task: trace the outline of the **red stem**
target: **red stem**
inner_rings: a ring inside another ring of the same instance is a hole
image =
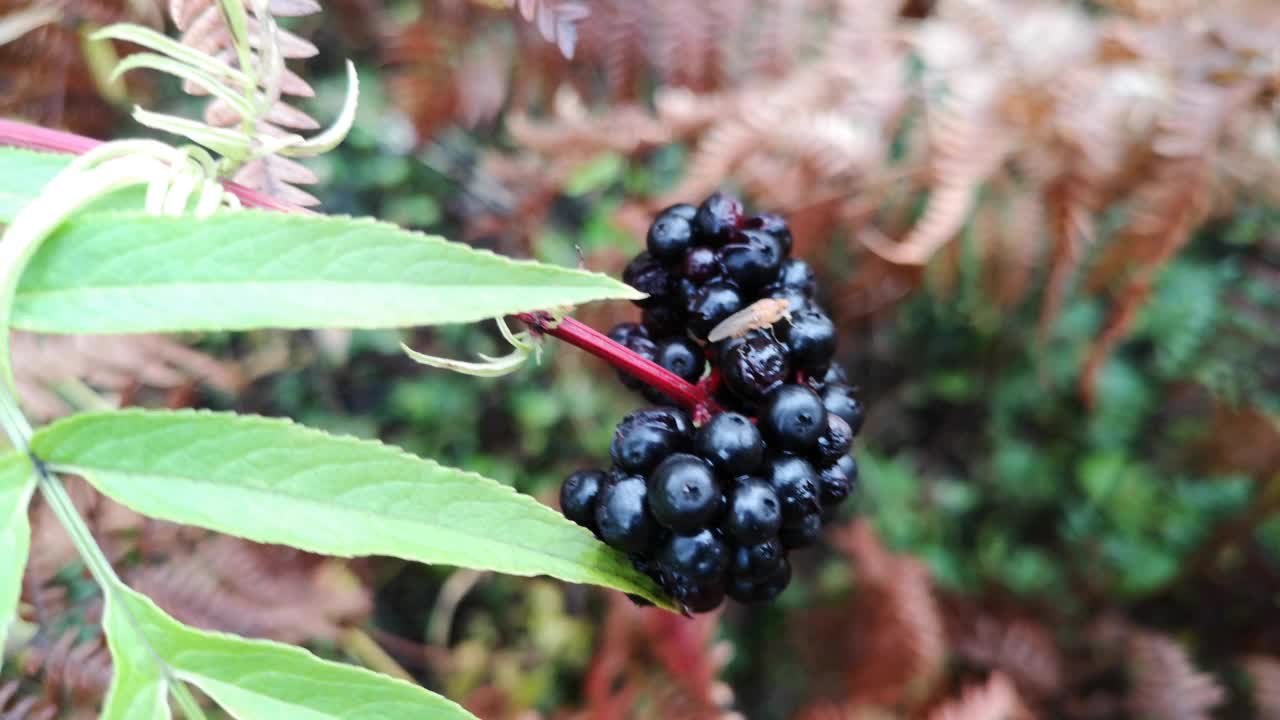
[[[565,318],[557,323],[544,313],[521,313],[517,317],[538,331],[564,341],[604,360],[614,367],[649,385],[688,409],[697,417],[706,415],[714,409],[705,388],[691,384],[657,364],[644,358],[586,325],[571,318]],[[74,134],[13,121],[0,119],[0,144],[61,153],[82,154],[100,145],[100,141]],[[223,181],[226,190],[237,196],[245,207],[296,213],[312,213],[305,208],[283,202],[233,182]]]

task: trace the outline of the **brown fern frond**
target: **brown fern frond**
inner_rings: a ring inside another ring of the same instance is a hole
[[[960,697],[949,701],[935,708],[928,716],[929,720],[1015,720],[1032,717],[1023,706],[1013,685],[1005,676],[999,673],[993,673],[984,684],[967,688],[963,692]]]
[[[1128,666],[1132,674],[1127,704],[1134,717],[1155,717],[1173,720],[1206,720],[1212,716],[1210,711],[1225,701],[1225,691],[1214,677],[1196,670],[1186,651],[1176,641],[1166,636],[1136,630],[1127,641]]]
[[[980,614],[967,623],[953,643],[954,651],[967,661],[999,673],[1014,681],[1021,693],[1030,697],[1042,697],[1052,695],[1060,691],[1064,684],[1063,658],[1048,628],[1039,622],[1023,619],[1004,621],[989,615]]]
[[[23,693],[18,682],[12,681],[0,685],[0,720],[54,720],[58,715],[58,707],[47,703],[37,696]]]
[[[178,387],[192,381],[199,381],[225,391],[233,391],[242,384],[237,368],[160,335],[100,336],[87,335],[61,336],[14,332],[12,342],[16,383],[24,403],[34,417],[40,420],[48,420],[70,412],[76,397],[74,389],[67,390],[68,383],[80,381],[112,394],[118,399],[124,392],[135,392],[138,386],[166,389]]]
[[[1261,656],[1254,656],[1246,659],[1244,663],[1251,685],[1253,706],[1258,718],[1265,720],[1280,720],[1280,661],[1273,657]]]
[[[215,0],[169,0],[169,14],[180,31],[182,43],[239,67],[240,60],[232,45],[231,33]],[[315,205],[318,200],[295,185],[314,184],[318,178],[300,164],[273,154],[266,154],[252,160],[239,169],[233,179],[240,183],[287,202],[302,205]],[[254,136],[271,137],[283,135],[292,130],[312,130],[321,126],[315,119],[286,103],[284,96],[311,97],[315,91],[302,77],[286,68],[275,87],[253,88],[254,93],[269,93],[267,113],[255,120]],[[319,51],[313,44],[295,34],[281,29],[276,34],[281,56],[287,60],[310,58]],[[272,17],[299,17],[318,13],[322,7],[314,0],[269,0],[265,11]],[[212,125],[229,126],[241,123],[243,119],[239,111],[220,99],[214,99],[205,108],[205,121]],[[257,71],[265,69],[259,51],[264,41],[263,18],[258,16],[251,2],[245,7],[250,16],[248,31],[250,42],[255,51],[252,60]],[[193,96],[207,94],[207,90],[187,81],[183,89]]]
[[[591,10],[586,4],[572,0],[506,0],[507,7],[517,7],[525,20],[534,24],[540,33],[547,41],[555,44],[566,58],[573,59],[578,39],[577,25],[591,14]]]
[[[40,679],[45,702],[52,705],[61,704],[63,697],[67,702],[78,704],[96,700],[105,695],[112,676],[112,661],[110,653],[101,637],[82,641],[78,629],[69,629],[51,642],[39,641],[28,646],[21,655],[21,667],[24,674]]]

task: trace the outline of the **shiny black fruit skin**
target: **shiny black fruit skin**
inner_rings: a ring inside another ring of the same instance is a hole
[[[623,282],[650,296],[633,302],[642,307],[651,307],[660,305],[666,302],[673,289],[674,284],[672,275],[660,262],[646,251],[639,254],[625,267],[623,274]]]
[[[664,338],[684,335],[685,319],[683,309],[669,305],[660,305],[642,309],[642,323],[651,338]]]
[[[595,521],[601,537],[610,546],[629,553],[643,553],[649,550],[660,535],[660,528],[647,509],[647,488],[643,478],[633,476],[623,479],[604,488],[597,502]]]
[[[747,401],[759,401],[784,382],[790,371],[790,367],[786,348],[765,330],[754,330],[739,338],[731,338],[722,342],[717,349],[722,379],[726,387],[737,396]]]
[[[758,419],[760,430],[771,448],[793,452],[806,452],[814,448],[827,427],[827,411],[817,393],[808,387],[800,385],[782,385],[769,393],[766,397]]]
[[[846,421],[838,415],[828,412],[827,421],[827,428],[818,441],[814,456],[814,460],[820,468],[834,464],[847,454],[853,443],[853,433]]]
[[[752,545],[764,542],[775,536],[782,523],[782,503],[772,485],[763,479],[752,477],[738,479],[728,496],[728,505],[722,526],[727,535],[739,544]]]
[[[744,228],[759,230],[769,234],[779,242],[783,250],[784,255],[790,255],[793,245],[793,238],[788,224],[782,216],[774,213],[763,213],[746,219],[741,223]]]
[[[693,222],[696,243],[718,246],[728,241],[730,233],[739,226],[742,215],[742,204],[736,199],[719,191],[706,198],[697,210]]]
[[[679,420],[682,414],[678,411],[666,412],[666,409],[650,409],[634,412],[625,417],[616,429],[610,450],[611,456],[616,466],[630,473],[644,475],[668,455],[687,448],[689,442],[687,422],[687,415],[683,417],[685,426],[681,427]]]
[[[745,230],[733,233],[731,241],[720,249],[719,256],[727,277],[744,289],[751,290],[765,286],[776,279],[783,260],[783,253],[780,244],[772,237],[762,232],[751,230]]]
[[[754,545],[739,545],[734,548],[730,566],[730,575],[735,579],[739,578],[755,582],[765,579],[774,573],[786,558],[785,552],[778,539],[771,539]]]
[[[726,283],[713,281],[694,290],[686,306],[688,328],[698,339],[705,339],[710,330],[722,321],[743,307],[742,296],[736,288]]]
[[[723,270],[717,252],[710,247],[701,246],[691,248],[685,255],[681,269],[684,278],[696,283],[704,283],[722,274]]]
[[[824,509],[839,505],[849,496],[852,490],[852,484],[842,465],[839,463],[823,468],[818,471],[819,496],[821,504]]]
[[[764,451],[764,441],[755,425],[746,416],[736,413],[727,412],[718,414],[700,428],[695,436],[694,448],[699,455],[712,463],[723,478],[731,478],[752,473],[757,469],[763,459]]]
[[[859,476],[859,469],[856,461],[854,457],[850,455],[846,455],[837,462],[837,466],[848,478],[851,485],[856,487]]]
[[[648,498],[651,513],[659,523],[677,533],[692,534],[701,530],[717,519],[724,509],[724,494],[709,462],[699,457],[683,453],[675,453],[664,459],[651,473],[648,484],[649,488]]]
[[[779,538],[784,548],[790,550],[808,547],[816,543],[821,533],[822,523],[820,511],[815,511],[791,522],[785,523],[779,532]]]
[[[693,232],[692,217],[688,217],[690,209],[695,215],[697,210],[685,204],[670,207],[658,214],[648,231],[646,238],[646,244],[648,251],[652,256],[665,263],[671,263],[681,259],[692,243]]]
[[[864,408],[861,402],[854,396],[852,388],[842,383],[831,383],[823,390],[822,397],[823,403],[827,410],[843,418],[849,426],[855,437],[862,427],[864,419]]]
[[[836,333],[834,325],[828,316],[820,310],[810,307],[791,312],[790,322],[779,323],[776,328],[778,336],[786,345],[793,367],[810,375],[825,374],[836,349]]]
[[[664,573],[676,578],[702,583],[709,581],[721,581],[729,565],[731,558],[729,549],[725,542],[709,530],[705,529],[689,535],[676,534],[671,536],[657,553],[657,560]]]
[[[704,373],[706,363],[703,351],[700,345],[688,337],[674,337],[658,343],[655,355],[655,362],[690,383],[697,383]]]
[[[811,299],[814,295],[817,287],[815,275],[810,265],[802,259],[794,258],[788,258],[781,265],[775,284],[780,287],[796,290]]]
[[[597,499],[602,489],[608,482],[607,474],[600,470],[580,470],[573,473],[562,484],[560,494],[560,506],[565,517],[586,528],[595,531],[595,514]]]
[[[774,282],[762,289],[760,293],[765,297],[786,300],[788,304],[788,310],[792,313],[810,308],[812,299],[797,289],[783,287]]]
[[[748,604],[763,603],[771,601],[784,591],[789,584],[791,577],[791,570],[789,561],[784,557],[777,568],[767,579],[760,581],[752,581],[745,578],[732,578],[726,588],[728,596],[741,603]]]
[[[811,464],[802,458],[794,455],[783,455],[774,458],[766,463],[765,480],[775,492],[782,510],[783,527],[800,522],[802,518],[817,513],[820,509],[817,473]]]
[[[684,579],[674,579],[668,590],[675,599],[686,611],[694,613],[710,612],[722,604],[725,596],[725,587],[722,581],[717,580],[713,581],[698,582]]]
[[[648,330],[641,323],[627,322],[616,325],[610,329],[607,335],[610,339],[625,346],[629,344],[634,338],[640,338],[650,340]]]

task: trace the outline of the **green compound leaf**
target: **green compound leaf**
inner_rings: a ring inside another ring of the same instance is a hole
[[[130,410],[76,415],[37,431],[31,449],[58,471],[83,475],[103,493],[143,514],[179,523],[194,525],[266,543],[284,544],[313,552],[344,557],[380,555],[522,575],[547,575],[571,582],[595,584],[637,594],[670,608],[661,591],[623,556],[553,510],[490,479],[421,459],[384,444],[328,435],[287,421],[223,413]]]
[[[354,666],[323,660],[303,649],[263,640],[251,640],[228,634],[203,631],[183,625],[160,610],[150,599],[121,585],[113,590],[116,600],[106,621],[118,636],[133,634],[130,647],[150,654],[152,668],[162,668],[175,680],[194,684],[238,720],[372,720],[376,718],[421,718],[433,720],[475,720],[474,716],[456,704],[415,685]],[[168,710],[154,710],[157,688],[163,693],[165,681],[158,681],[135,688],[133,697],[141,703],[128,718],[168,718]],[[163,694],[159,695],[159,705],[164,706]],[[111,699],[124,696],[119,691]]]
[[[132,616],[133,592],[122,586],[113,584],[106,594],[103,625],[113,662],[113,672],[100,720],[170,720],[171,714],[167,699],[168,685],[163,666],[149,643],[150,638],[139,634],[140,628]]]
[[[47,184],[73,160],[75,156],[63,153],[49,153],[9,147],[0,147],[0,224],[10,223],[21,209],[36,197],[42,188]],[[93,203],[86,211],[99,210],[124,210],[142,208],[145,197],[145,189],[134,188],[115,192]]]
[[[507,314],[606,299],[644,297],[632,288],[605,275],[511,259],[368,219],[246,211],[217,214],[200,221],[127,212],[93,213],[72,218],[42,244],[20,279],[13,317],[17,327],[34,331],[68,333],[106,333],[265,328],[374,328],[472,322]]]
[[[0,649],[4,646],[10,624],[15,620],[30,543],[30,530],[27,510],[35,484],[31,465],[25,456],[10,452],[0,457]],[[0,655],[0,665],[4,657]]]

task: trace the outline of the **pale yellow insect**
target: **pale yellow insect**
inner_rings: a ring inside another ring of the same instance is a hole
[[[717,342],[725,339],[741,337],[753,329],[769,328],[783,319],[791,320],[788,299],[764,298],[733,314],[714,327],[708,335],[708,341]]]

